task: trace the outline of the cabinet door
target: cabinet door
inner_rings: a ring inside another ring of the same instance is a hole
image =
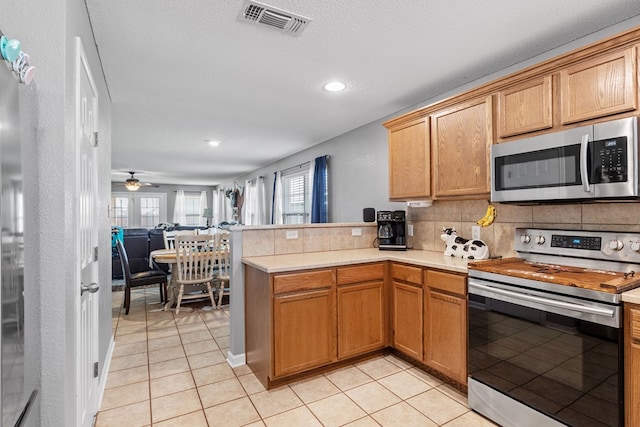
[[[393,281],[393,345],[396,349],[417,360],[422,360],[422,344],[423,340],[422,336],[423,326],[423,292],[422,288]]]
[[[385,341],[384,337],[385,325],[384,282],[380,280],[375,282],[362,284],[340,286],[337,290],[338,316],[338,358],[344,358],[364,353],[384,347]]]
[[[336,358],[335,293],[335,288],[322,290],[311,291],[285,295],[275,296],[273,300],[274,369],[275,378],[291,374],[333,362]]]
[[[490,191],[489,148],[493,140],[492,125],[492,102],[491,97],[487,97],[456,105],[456,106],[432,114],[432,149],[434,180],[434,196],[438,198],[487,195]]]
[[[429,197],[431,193],[430,169],[429,124],[425,117],[390,129],[388,145],[389,149],[389,198],[395,200],[403,200]]]
[[[522,134],[552,127],[552,76],[544,76],[498,92],[497,118],[498,122],[497,130],[499,138]]]
[[[567,68],[560,72],[561,90],[561,124],[566,124],[623,112],[635,110],[637,101],[636,62],[635,47],[624,50],[603,55]]]
[[[464,298],[450,295],[427,288],[425,308],[424,363],[463,384],[467,383],[466,332],[467,328],[466,299]]]
[[[625,412],[625,426],[636,426],[640,425],[640,378],[637,376],[640,371],[640,305],[625,303],[624,312],[624,335],[625,347],[624,362]]]

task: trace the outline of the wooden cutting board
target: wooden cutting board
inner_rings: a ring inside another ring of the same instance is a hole
[[[469,268],[482,271],[534,280],[563,285],[613,293],[620,293],[640,286],[640,274],[624,276],[624,273],[602,270],[563,266],[559,265],[530,262],[517,258],[507,258],[496,260],[476,261],[468,263]]]

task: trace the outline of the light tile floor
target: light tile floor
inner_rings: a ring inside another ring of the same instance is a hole
[[[200,309],[182,311],[178,314],[159,311],[157,288],[133,290],[129,316],[122,311],[123,292],[113,292],[113,326],[116,343],[100,410],[96,422],[96,427],[117,426],[269,426],[350,426],[355,427],[378,426],[494,426],[489,421],[469,410],[465,396],[427,373],[392,355],[381,356],[307,379],[266,391],[246,365],[233,369],[225,361],[229,343],[229,309],[207,311]]]

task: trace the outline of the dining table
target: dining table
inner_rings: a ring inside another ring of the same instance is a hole
[[[171,266],[171,271],[177,271],[177,256],[176,249],[158,249],[150,252],[150,263],[154,262],[158,264],[167,264]],[[162,309],[164,311],[168,311],[176,302],[178,289],[176,277],[177,273],[175,275],[170,273],[170,279],[167,288],[167,300]],[[202,285],[185,285],[185,292],[192,292],[196,290],[202,289]]]

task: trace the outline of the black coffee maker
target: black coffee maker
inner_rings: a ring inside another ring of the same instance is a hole
[[[379,250],[406,250],[406,235],[405,230],[406,224],[405,215],[405,211],[378,211],[377,214],[378,236]]]

